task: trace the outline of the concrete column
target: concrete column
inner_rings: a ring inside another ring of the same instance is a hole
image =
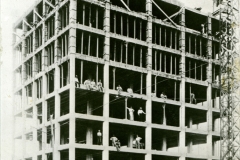
[[[60,116],[60,94],[59,96],[58,91],[60,88],[60,66],[58,66],[58,63],[55,63],[55,80],[54,84],[55,90],[54,94],[55,96],[55,104],[54,109],[55,111],[54,116],[55,114],[55,119],[56,121],[54,123],[55,128],[54,133],[54,146],[53,159],[60,159],[60,153],[57,148],[58,147],[55,147],[60,145],[60,125],[58,122],[58,120]],[[61,58],[61,54],[59,41],[57,38],[55,41],[55,46],[54,50],[55,54],[54,60],[55,58],[55,62],[59,62],[57,61]],[[55,35],[58,34],[59,30],[59,24],[60,26],[59,19],[59,13],[57,12],[55,12]],[[56,5],[56,9],[60,8],[58,7],[60,6]],[[58,3],[57,1],[56,3]]]
[[[167,140],[166,135],[163,135],[162,140],[163,138],[162,145],[162,151],[167,151]]]
[[[33,115],[32,119],[35,123],[34,122],[34,126],[37,126],[38,125],[37,120],[37,112],[36,99],[37,93],[36,88],[37,86],[36,81],[33,82],[32,91],[33,107]],[[37,129],[33,128],[32,130],[33,134],[32,144],[33,143],[37,144]],[[36,154],[32,154],[33,158],[33,160],[37,160],[37,156]],[[38,146],[36,145],[35,144],[34,151],[38,151]]]
[[[76,44],[76,29],[74,28],[70,28],[69,33],[69,48],[68,48],[70,60],[70,81],[69,86],[70,84],[69,105],[69,111],[70,115],[69,126],[69,143],[71,147],[69,149],[69,159],[75,159],[75,146],[74,148],[75,140],[75,133],[76,127],[75,122],[76,124],[75,111],[75,62]],[[76,20],[77,2],[76,0],[70,0],[69,11],[69,19],[70,25],[72,24],[76,24]]]
[[[131,132],[129,132],[128,143],[128,147],[132,148],[134,146],[132,146],[134,138],[134,134]]]
[[[193,120],[191,116],[189,118],[188,124],[188,128],[192,128],[193,122]]]
[[[147,97],[146,106],[146,121],[147,123],[151,123],[152,121],[152,103],[151,99],[152,89],[152,71],[151,73],[152,67],[152,1],[150,0],[146,0],[146,12],[148,17],[147,18],[147,29],[146,33],[148,46],[146,62],[147,73],[146,82],[146,93]],[[145,155],[145,159],[150,160],[152,159],[151,151],[152,147],[152,128],[149,126],[147,126],[145,130],[145,137],[147,137],[145,141],[145,149],[149,152]]]
[[[163,125],[166,125],[166,107],[165,109],[166,105],[165,103],[162,105],[163,109]]]
[[[87,113],[88,115],[92,115],[92,105],[91,101],[87,101]]]
[[[105,8],[104,15],[103,20],[104,18],[104,23],[103,30],[105,31],[104,48],[104,53],[103,57],[105,61],[103,69],[104,69],[103,73],[104,75],[103,84],[104,88],[103,105],[103,116],[105,119],[103,123],[103,130],[102,128],[103,134],[103,143],[104,149],[102,155],[102,159],[107,160],[109,159],[109,152],[108,148],[109,144],[109,119],[108,121],[109,115],[109,73],[109,67],[110,49],[110,0],[105,0]]]
[[[180,66],[181,69],[180,73],[181,77],[180,88],[180,99],[181,103],[180,112],[180,126],[181,130],[179,136],[179,151],[181,154],[179,160],[185,160],[185,156],[186,152],[185,145],[186,138],[185,129],[185,70],[185,31],[185,9],[183,8],[181,13],[180,14],[180,22],[181,28],[179,40],[179,48],[181,53]]]
[[[93,144],[93,129],[91,127],[87,127],[86,136],[86,144],[91,145]]]
[[[192,153],[192,149],[193,143],[192,138],[190,141],[189,139],[188,146],[188,153]]]
[[[207,49],[207,53],[209,58],[208,64],[207,77],[208,84],[207,91],[207,108],[208,106],[207,115],[207,125],[208,131],[207,140],[207,144],[208,158],[209,156],[208,160],[211,160],[212,152],[213,154],[212,141],[212,126],[213,122],[212,109],[212,61],[209,59],[212,58],[212,39],[210,35],[211,35],[211,18],[209,15],[208,20],[208,27],[207,25],[208,31]]]
[[[23,120],[22,127],[22,152],[23,158],[22,156],[23,160],[26,153],[26,138],[24,133],[26,132],[26,115],[25,111],[26,101],[26,91],[24,83],[25,83],[26,77],[26,67],[24,63],[22,66],[22,85],[23,83],[22,90],[22,119]],[[26,45],[26,40],[24,39],[22,43],[22,54],[23,60],[25,59]],[[25,27],[27,27],[25,23],[22,23],[22,26],[24,34],[26,34],[27,30],[27,28]],[[26,20],[25,18],[24,20]]]

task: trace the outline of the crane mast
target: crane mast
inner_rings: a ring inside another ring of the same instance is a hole
[[[239,160],[240,158],[240,112],[239,101],[240,99],[237,93],[239,83],[236,75],[238,71],[237,66],[237,58],[239,58],[239,54],[237,45],[239,45],[237,34],[237,28],[239,25],[238,21],[239,11],[239,0],[221,0],[220,17],[220,59],[221,67],[220,71],[221,79],[220,77],[221,82],[220,109],[220,120],[221,118],[220,129],[221,144],[220,159],[223,160]]]

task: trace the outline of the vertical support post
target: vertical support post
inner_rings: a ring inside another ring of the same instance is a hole
[[[189,53],[191,53],[191,34],[189,34]]]
[[[84,32],[82,30],[81,34],[82,32],[81,37],[81,54],[83,54],[84,48]]]
[[[113,68],[113,89],[114,91],[116,87],[115,84],[115,76],[116,68]]]
[[[198,37],[194,36],[194,49],[195,53],[193,54],[197,55],[197,38]]]
[[[166,74],[166,53],[164,53],[164,71]]]
[[[180,25],[181,25],[179,41],[179,47],[181,55],[180,62],[180,72],[181,76],[180,89],[180,99],[181,103],[180,112],[180,126],[181,130],[179,134],[179,151],[181,155],[179,159],[180,160],[185,160],[186,149],[185,148],[186,137],[185,130],[185,60],[186,62],[185,53],[185,15],[185,10],[183,7],[182,11],[179,16],[180,16]]]
[[[146,121],[147,123],[151,123],[152,119],[152,103],[151,98],[152,90],[151,92],[152,86],[151,88],[152,78],[152,71],[151,73],[152,67],[152,20],[152,1],[150,0],[146,0],[146,4],[147,22],[147,27],[146,40],[148,44],[147,57],[147,67],[146,86],[146,93],[147,97],[146,106]],[[152,128],[149,126],[147,126],[145,130],[145,137],[148,137],[148,140],[145,141],[146,146],[145,149],[149,151],[152,149],[152,143],[151,139],[152,135]],[[150,154],[149,152],[145,155],[145,159],[151,160],[152,158],[151,152]],[[142,31],[141,29],[139,30]],[[139,27],[141,28],[141,26]]]
[[[160,50],[160,58],[159,62],[160,61],[159,63],[160,67],[159,65],[160,70],[159,68],[160,72],[162,72],[162,52]]]
[[[125,56],[126,54],[125,59],[125,63],[128,64],[128,44],[129,43],[125,42],[125,47],[126,51],[125,49]]]
[[[142,45],[140,48],[140,67],[142,67],[142,54],[143,56]]]
[[[133,63],[132,63],[134,67],[135,65],[135,43],[133,46]]]
[[[99,75],[99,64],[97,62],[96,67],[96,83],[98,83]]]
[[[170,28],[170,47],[172,50],[172,30]]]
[[[121,42],[121,46],[120,59],[121,64],[123,62],[122,59],[123,61],[122,55],[123,57],[123,42]]]
[[[123,34],[123,15],[121,13],[121,20],[120,18],[121,22],[121,26],[120,24],[121,28],[121,32],[120,32],[122,36]]]
[[[140,94],[142,94],[143,84],[143,73],[141,73],[141,79],[140,90]]]
[[[96,49],[96,56],[98,59],[99,55],[99,36],[97,36],[97,40]]]
[[[88,41],[88,56],[90,56],[91,52],[91,34],[89,32]]]
[[[154,64],[155,63],[154,65],[155,67],[155,70],[157,70],[157,52],[158,51],[154,50],[155,58]]]
[[[114,33],[116,33],[116,12],[114,12]]]
[[[128,108],[127,102],[128,98],[126,96],[125,101],[125,119],[127,119],[127,106]]]
[[[213,139],[212,137],[213,125],[212,127],[213,122],[212,105],[212,60],[211,62],[210,57],[212,57],[212,40],[210,34],[211,36],[212,28],[212,20],[209,14],[208,19],[208,26],[207,24],[208,31],[207,48],[207,57],[209,57],[208,65],[207,78],[208,83],[207,92],[207,108],[208,106],[207,115],[207,124],[208,128],[207,143],[208,159],[208,160],[212,159],[210,158],[213,154],[212,139]]]
[[[172,74],[172,67],[173,69],[172,65],[173,67],[172,59],[172,55],[170,55],[170,74]]]
[[[81,63],[81,72],[80,81],[82,85],[83,83],[83,63],[84,63],[82,59],[80,63]]]
[[[159,45],[161,45],[161,30],[162,32],[161,28],[161,24],[159,27]]]
[[[177,86],[177,82],[175,80],[174,85],[174,99],[176,102],[176,98]]]
[[[163,139],[162,144],[162,151],[167,151],[167,140],[166,135],[163,135],[162,141]]]
[[[134,25],[134,35],[133,37],[135,40],[136,36],[136,18],[134,18],[134,23],[133,21]]]
[[[197,73],[197,64],[196,66],[197,61],[196,63],[195,61],[194,66],[195,64],[194,69],[194,78],[197,79],[196,75],[197,77],[197,75],[196,71]]]
[[[69,112],[70,116],[69,121],[69,145],[71,146],[69,150],[69,159],[75,159],[76,155],[75,152],[75,148],[74,146],[75,142],[76,126],[75,107],[75,64],[76,43],[76,28],[70,28],[69,33],[69,45],[70,43],[69,48],[70,66],[70,80],[69,99]],[[77,1],[73,0],[70,0],[69,15],[69,22],[73,24],[76,24],[76,22],[77,16],[76,18],[77,12],[76,14],[77,8]]]
[[[104,86],[104,90],[103,103],[104,104],[103,109],[103,116],[105,119],[103,123],[103,143],[104,149],[102,155],[102,159],[107,160],[109,160],[109,150],[107,149],[109,145],[109,119],[108,121],[109,115],[109,79],[106,77],[109,77],[109,64],[110,46],[110,0],[106,0],[105,2],[104,21],[104,26],[103,30],[105,31],[104,50],[104,52],[103,57],[105,61],[104,64],[104,71],[103,69],[104,78],[103,82]]]

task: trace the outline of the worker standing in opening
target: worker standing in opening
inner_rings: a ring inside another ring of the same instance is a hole
[[[144,120],[144,114],[146,114],[142,109],[142,107],[140,107],[138,111],[138,117],[141,122],[145,121]]]
[[[142,138],[137,135],[136,138],[136,144],[138,149],[139,149],[143,148],[141,146],[141,142],[140,142]]]
[[[84,85],[86,86],[86,89],[90,90],[90,80],[88,79],[84,81]]]
[[[166,99],[167,99],[167,97],[163,91],[160,96],[161,98]]]
[[[116,147],[117,151],[119,151],[121,146],[120,143],[120,142],[117,137],[116,138],[114,134],[110,139],[112,142],[112,146]]]
[[[79,87],[79,82],[77,74],[75,77],[75,86],[78,87]]]
[[[116,89],[117,89],[118,93],[118,95],[120,95],[122,91],[122,88],[119,84]]]
[[[93,79],[90,84],[91,90],[96,90],[96,84],[94,80],[95,79]]]
[[[102,145],[102,134],[100,130],[98,130],[97,135],[97,143],[98,145]]]
[[[167,97],[163,91],[160,96],[161,98],[166,99],[167,99]],[[162,107],[165,108],[166,102],[164,100],[164,103]]]
[[[195,105],[197,102],[195,96],[194,92],[193,94],[192,92],[190,95],[190,102],[192,105],[194,99]]]
[[[133,110],[132,105],[129,109],[127,106],[127,108],[129,112],[129,120],[134,120],[134,108]]]
[[[100,79],[97,84],[98,90],[102,92],[103,91],[103,87],[102,84],[101,79]]]
[[[127,91],[129,94],[129,96],[133,97],[133,92],[132,88],[129,87],[127,90]]]

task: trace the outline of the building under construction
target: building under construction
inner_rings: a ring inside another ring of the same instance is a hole
[[[215,15],[202,13],[199,8],[188,8],[176,0],[42,0],[36,2],[34,6],[27,11],[25,15],[16,22],[13,28],[14,46],[14,137],[14,160],[159,160],[215,160],[220,159],[220,143],[219,76],[220,72],[219,49],[219,20]],[[113,146],[110,138],[114,135],[121,141],[121,147],[119,151]],[[133,143],[138,135],[141,139],[141,147],[137,147]],[[146,113],[141,121],[138,113],[140,106]],[[99,145],[97,134],[99,130],[102,134],[102,141]],[[126,92],[128,88],[132,89],[133,93]],[[135,110],[129,114],[130,107]],[[120,85],[123,91],[116,89]],[[85,82],[90,79],[90,85]],[[102,83],[102,88],[97,88]]]

